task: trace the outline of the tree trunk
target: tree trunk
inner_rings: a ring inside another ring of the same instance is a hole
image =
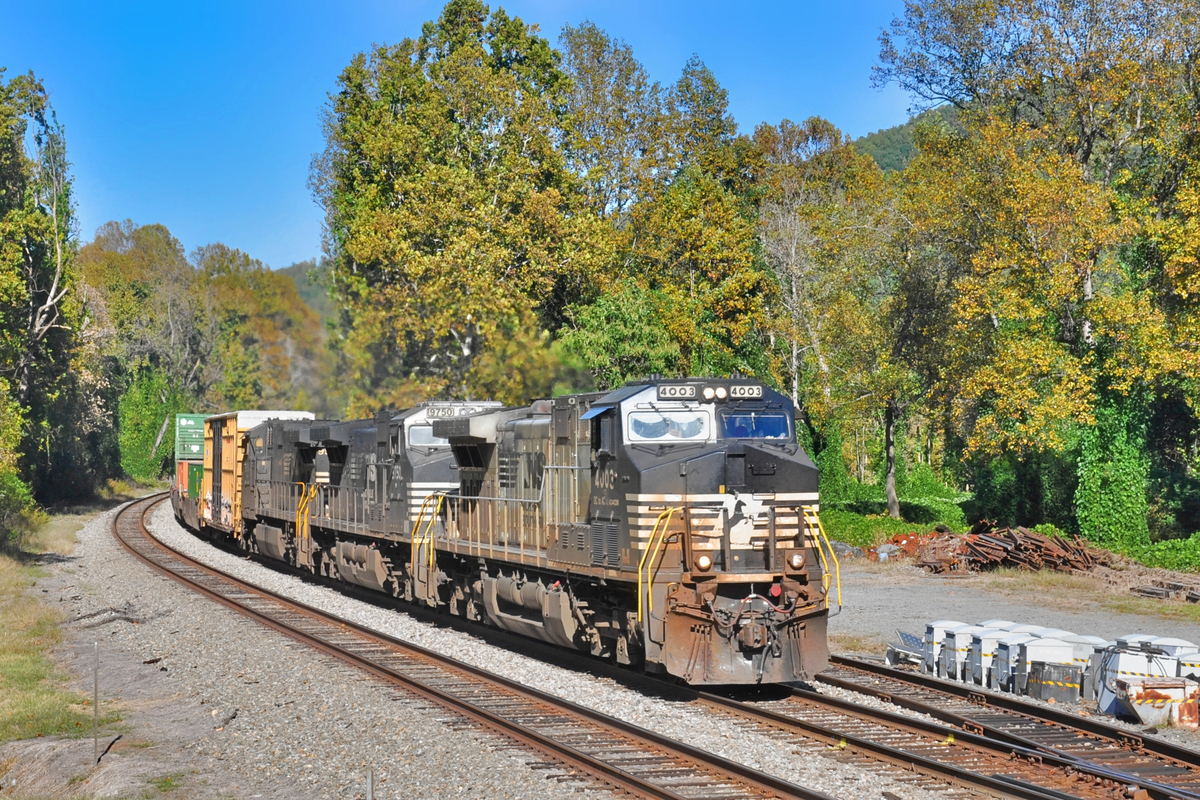
[[[151,453],[151,458],[157,452],[170,422],[170,414],[168,413],[164,418],[164,420],[156,438]]]
[[[1087,305],[1094,299],[1093,280],[1093,276],[1092,269],[1088,268],[1085,273],[1083,285],[1083,293],[1084,307],[1081,314],[1084,316],[1082,327],[1082,337],[1084,342],[1089,348],[1094,346],[1094,339],[1091,322],[1087,315],[1091,312]]]
[[[886,406],[885,415],[885,444],[886,464],[885,485],[888,513],[892,518],[900,519],[900,508],[895,485],[896,456],[895,449],[895,434],[898,414],[898,410],[893,402],[889,401]]]
[[[798,398],[800,359],[798,340],[798,322],[799,318],[798,293],[798,281],[794,273],[791,278],[791,290],[792,300],[791,307],[793,318],[793,327],[790,337],[791,341],[792,399],[794,407],[799,408]]]

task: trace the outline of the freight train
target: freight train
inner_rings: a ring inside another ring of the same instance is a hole
[[[691,378],[634,382],[612,392],[566,395],[516,408],[481,402],[430,402],[352,422],[321,421],[304,412],[233,412],[204,418],[203,460],[181,468],[171,497],[178,520],[204,534],[231,539],[246,551],[508,631],[697,684],[787,683],[810,678],[827,665],[826,619],[841,602],[837,560],[818,519],[818,470],[797,443],[790,399],[755,380]]]

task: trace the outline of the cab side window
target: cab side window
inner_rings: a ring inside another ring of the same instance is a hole
[[[614,450],[614,436],[615,414],[607,413],[596,418],[592,438],[593,448],[599,452],[612,454]]]

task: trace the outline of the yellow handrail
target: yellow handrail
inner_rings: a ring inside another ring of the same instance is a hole
[[[428,542],[428,563],[427,565],[431,572],[435,563],[435,559],[434,532],[433,527],[436,522],[445,498],[445,493],[439,493],[437,505],[434,509],[426,526],[424,540]]]
[[[303,516],[307,503],[307,484],[301,482],[296,483],[300,488],[299,494],[297,500],[297,506],[295,518],[295,534],[298,545],[300,539],[303,523]]]
[[[295,521],[297,528],[297,536],[298,534],[302,510],[304,506],[307,486],[304,482],[298,482],[295,484],[301,488],[297,498],[296,518]]]
[[[814,507],[810,506],[802,506],[807,527],[815,529],[817,533],[816,540],[818,553],[821,559],[824,572],[822,580],[823,588],[826,593],[826,607],[829,608],[830,604],[828,595],[830,574],[825,554],[826,549],[833,562],[839,611],[842,607],[841,587],[840,578],[840,564],[821,521]]]
[[[648,557],[652,563],[651,551],[652,547],[656,556],[669,526],[670,520],[676,510],[680,510],[676,507],[671,507],[662,512],[657,518],[645,551],[640,559],[638,569],[638,593],[637,622],[642,622],[644,617],[643,610],[644,597],[643,582],[643,573]],[[649,610],[653,612],[652,595],[649,599]],[[656,535],[659,541],[655,544]],[[652,579],[650,587],[652,591]]]
[[[316,496],[317,484],[308,485],[302,482],[296,482],[300,489],[297,504],[295,527],[295,536],[297,549],[299,550],[301,541],[309,536],[309,511],[312,499]],[[296,559],[299,563],[299,554]]]
[[[418,551],[423,539],[427,537],[432,545],[432,528],[436,520],[445,497],[445,493],[435,493],[427,496],[423,501],[412,530],[412,568],[415,576]],[[427,507],[436,497],[437,505],[426,526],[424,535],[419,531]],[[433,549],[430,545],[428,556],[428,565],[431,570],[434,563]]]

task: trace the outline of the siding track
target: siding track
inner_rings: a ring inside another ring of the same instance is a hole
[[[1072,713],[959,684],[858,659],[834,656],[830,669],[820,674],[817,680],[828,685],[873,696],[909,710],[927,714],[963,732],[1076,763],[1094,773],[1116,775],[1143,788],[1147,797],[1200,798],[1200,754],[1177,745]]]

